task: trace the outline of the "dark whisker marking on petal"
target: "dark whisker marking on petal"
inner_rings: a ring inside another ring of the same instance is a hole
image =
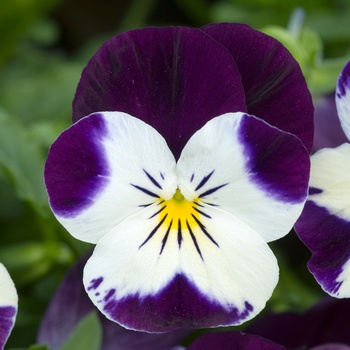
[[[207,214],[193,206],[192,207],[193,209],[202,215],[206,217],[211,219],[211,216]]]
[[[165,179],[164,175],[161,171],[160,174],[160,175],[163,180]]]
[[[146,239],[139,247],[139,249],[150,240],[155,233],[156,233],[159,228],[163,223],[165,220],[168,214],[166,214],[158,224],[151,232]]]
[[[191,228],[187,220],[186,221],[187,227],[189,231],[191,237],[196,249],[202,260],[203,262],[204,260],[202,254],[197,241],[195,236],[191,229]]]
[[[215,241],[206,229],[204,225],[192,214],[191,214],[194,219],[200,227],[203,233],[218,247],[219,247],[218,243]]]
[[[214,173],[215,169],[212,172],[205,176],[203,178],[200,182],[195,189],[195,191],[196,191],[205,185],[212,175]]]
[[[181,244],[183,239],[182,236],[181,224],[181,220],[179,218],[178,223],[178,235],[177,237],[179,248],[181,248]]]
[[[191,176],[190,181],[191,183],[193,181],[194,177],[194,172]]]
[[[156,205],[159,205],[165,202],[163,201],[165,200],[162,200]]]
[[[144,208],[149,206],[153,204],[154,203],[150,203],[148,204],[138,205],[138,207],[144,207]]]
[[[201,207],[205,207],[203,205],[197,202],[193,202],[193,204],[198,206]]]
[[[203,204],[204,203],[211,206],[215,207],[219,207],[219,205],[211,203],[205,202],[203,200]]]
[[[203,197],[211,194],[215,192],[221,188],[229,184],[227,183],[222,185],[221,185],[210,189],[204,192],[198,196],[198,198],[202,198]]]
[[[150,219],[154,217],[166,208],[166,205],[163,206],[163,207],[151,216],[148,218]]]
[[[131,184],[133,187],[141,191],[150,196],[157,198],[158,198],[160,197],[156,194],[143,187],[137,185]]]
[[[159,255],[163,254],[162,253],[168,238],[170,230],[171,230],[171,228],[173,220],[171,220],[168,228],[165,235],[164,236],[162,241],[162,245]]]
[[[160,189],[162,189],[161,185],[157,182],[155,178],[150,175],[144,168],[143,170],[144,172],[152,183],[157,187]]]

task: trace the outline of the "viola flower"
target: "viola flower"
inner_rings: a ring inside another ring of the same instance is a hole
[[[97,245],[84,270],[84,285],[91,300],[107,317],[130,329],[160,333],[183,327],[208,327],[239,324],[259,313],[269,298],[278,280],[277,262],[267,243],[287,234],[300,214],[306,200],[309,171],[308,151],[311,147],[313,126],[311,100],[299,67],[287,51],[276,41],[246,26],[223,24],[196,29],[182,28],[150,28],[122,33],[104,44],[91,60],[82,75],[73,104],[73,125],[61,135],[51,147],[45,167],[45,180],[52,210],[58,219],[74,237]],[[246,112],[255,111],[259,118]]]
[[[16,289],[12,280],[8,272],[4,266],[0,262],[0,279],[1,283],[0,294],[0,349],[3,350],[9,336],[13,328],[15,320],[17,313],[18,298]]]
[[[321,286],[328,294],[339,298],[350,297],[350,242],[349,238],[350,226],[350,186],[349,173],[350,143],[345,143],[338,147],[331,149],[322,149],[312,156],[311,166],[310,193],[304,212],[296,225],[296,229],[299,236],[312,253],[312,256],[308,263],[308,268]],[[340,75],[337,83],[336,104],[339,118],[345,134],[350,140],[350,61],[344,68]]]

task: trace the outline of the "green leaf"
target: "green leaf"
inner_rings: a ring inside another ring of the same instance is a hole
[[[46,216],[48,211],[47,197],[43,182],[43,175],[44,157],[40,149],[33,139],[30,138],[24,127],[6,114],[0,110],[0,170],[8,181],[12,184],[18,197],[22,200],[29,202],[39,213]]]
[[[50,350],[50,348],[46,345],[45,345],[36,344],[31,346],[27,349],[30,350]]]
[[[72,332],[69,337],[65,344],[59,350],[87,350],[85,349],[94,350],[99,350],[101,346],[102,338],[102,329],[97,315],[95,311],[93,311],[83,318]]]
[[[61,0],[10,0],[12,1],[0,0],[1,7],[0,16],[0,32],[6,34],[0,36],[0,65],[7,59],[9,58],[17,43],[23,36],[35,21],[50,11]]]

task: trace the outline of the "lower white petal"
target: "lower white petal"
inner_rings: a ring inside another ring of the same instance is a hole
[[[165,209],[159,214],[152,216],[158,210],[157,206],[149,207],[118,225],[99,241],[92,256],[86,265],[84,273],[84,283],[89,296],[98,308],[109,318],[128,328],[154,332],[163,332],[182,327],[210,327],[226,325],[239,324],[253,317],[261,311],[270,297],[278,279],[278,267],[274,255],[262,238],[244,223],[224,212],[204,205],[201,209],[202,215],[195,211],[185,214],[180,219],[171,217],[171,213]]]

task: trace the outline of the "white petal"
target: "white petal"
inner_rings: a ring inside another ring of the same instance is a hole
[[[149,207],[119,225],[100,240],[84,271],[84,283],[90,297],[96,306],[110,318],[128,328],[150,331],[160,331],[153,324],[178,326],[177,312],[181,315],[181,326],[197,327],[206,326],[216,326],[241,323],[260,312],[271,295],[278,279],[278,267],[274,255],[261,237],[244,223],[230,215],[204,204],[204,214],[199,214],[194,210],[183,213],[180,238],[177,221],[166,208],[157,216],[153,216],[158,207]],[[167,291],[178,276],[184,276],[191,286],[198,290],[198,300],[189,294],[188,290],[178,289],[178,285],[174,286],[175,291]],[[208,315],[206,319],[198,316],[203,306],[203,297],[206,308],[220,306],[222,317]],[[161,311],[153,309],[148,303],[151,298],[156,299],[156,305],[162,305]],[[168,215],[162,225],[154,232],[155,228],[166,214]],[[128,308],[131,304],[137,306],[132,311]],[[168,232],[169,224],[172,219],[173,225]],[[192,214],[199,220],[200,224],[193,219]],[[190,307],[185,305],[189,298]],[[210,316],[215,319],[210,323]],[[189,224],[189,229],[186,224],[186,219]],[[137,300],[131,302],[132,297]]]
[[[16,289],[14,284],[7,270],[4,266],[4,265],[0,263],[0,280],[1,284],[0,295],[0,306],[12,306],[16,308],[17,308],[18,301],[18,297]]]
[[[164,139],[156,130],[140,120],[121,112],[106,112],[94,114],[82,119],[65,132],[71,137],[89,138],[102,155],[97,160],[103,163],[102,167],[106,174],[96,176],[88,180],[94,182],[99,181],[103,182],[96,192],[91,194],[80,191],[76,197],[88,198],[90,204],[82,209],[78,206],[73,214],[70,210],[60,211],[60,205],[56,211],[53,204],[54,200],[51,195],[51,205],[55,214],[59,220],[73,236],[87,242],[95,243],[105,234],[125,219],[153,203],[159,198],[171,198],[176,189],[175,160]],[[72,173],[77,175],[77,179],[73,179],[79,185],[79,175],[85,168],[96,166],[87,161],[82,163],[81,168]],[[93,138],[86,131],[97,132],[95,126],[96,120],[104,125],[101,133]],[[63,143],[60,138],[55,142],[59,145],[55,147],[56,152],[62,152],[63,159],[67,142]],[[55,177],[55,169],[49,164],[46,171],[46,178]],[[79,150],[76,150],[69,160],[72,164],[80,158]],[[62,162],[63,171],[70,172],[69,164]],[[65,190],[66,202],[69,203],[70,191]],[[55,188],[56,181],[51,187]],[[50,186],[47,191],[50,195]],[[59,147],[61,142],[63,146]]]
[[[282,237],[289,232],[302,210],[306,199],[309,170],[309,157],[301,142],[292,135],[283,132],[254,117],[241,113],[231,113],[212,119],[189,140],[182,153],[177,165],[177,170],[179,177],[179,186],[184,196],[190,200],[200,197],[207,203],[230,213],[244,222],[263,237],[266,242]],[[252,146],[259,152],[257,156],[248,149]],[[258,159],[258,167],[255,163],[254,156]],[[247,132],[254,136],[246,136]]]
[[[335,215],[340,218],[350,221],[350,144],[344,144],[334,149],[323,149],[319,151],[311,157],[311,166],[310,187],[319,190],[314,196],[311,191],[309,199],[315,202],[318,206],[326,208],[330,215]]]

